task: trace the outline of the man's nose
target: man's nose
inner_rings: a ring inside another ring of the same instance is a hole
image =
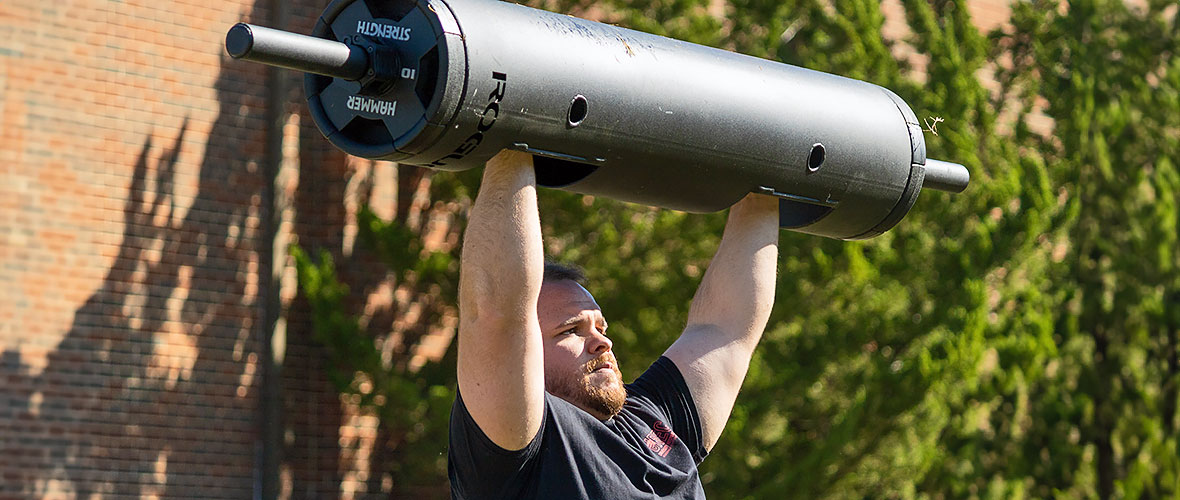
[[[602,333],[595,329],[588,340],[590,353],[597,355],[610,351],[612,349],[613,345],[612,341]]]

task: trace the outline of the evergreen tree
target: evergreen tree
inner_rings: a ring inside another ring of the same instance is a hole
[[[1180,462],[1177,457],[1178,336],[1180,332],[1180,275],[1177,256],[1178,178],[1175,160],[1180,152],[1180,31],[1174,2],[1154,1],[1134,8],[1122,1],[1033,2],[1016,6],[1012,31],[999,39],[1013,56],[1012,78],[1044,103],[1045,113],[1056,121],[1052,135],[1029,135],[1029,143],[1051,168],[1055,184],[1062,187],[1070,215],[1057,244],[1065,258],[1047,271],[1062,298],[1054,311],[1054,343],[1058,352],[1037,375],[1023,381],[1021,392],[1004,394],[1009,403],[1023,396],[1024,415],[1011,412],[996,417],[1021,428],[1010,453],[1023,465],[997,473],[1033,486],[1031,494],[1038,497],[1159,498],[1180,496]]]

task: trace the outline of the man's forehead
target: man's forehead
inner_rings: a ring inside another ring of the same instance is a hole
[[[600,307],[589,292],[576,282],[569,280],[556,281],[543,283],[538,308],[538,312],[544,326],[546,319],[560,322],[579,315],[583,311],[601,311]]]
[[[577,282],[570,280],[543,281],[541,292],[542,297],[547,296],[547,298],[564,302],[570,302],[589,303],[598,306],[591,294]]]

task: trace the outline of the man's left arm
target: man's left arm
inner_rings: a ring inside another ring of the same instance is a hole
[[[685,330],[665,353],[681,372],[694,401],[701,424],[703,443],[706,450],[710,450],[718,439],[730,414],[749,365],[750,358],[766,326],[774,300],[777,273],[779,222],[777,198],[751,193],[731,208],[721,242],[692,301]]]

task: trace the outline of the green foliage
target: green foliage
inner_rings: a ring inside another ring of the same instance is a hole
[[[1180,495],[1180,464],[1176,439],[1177,355],[1180,322],[1166,311],[1180,305],[1180,274],[1177,255],[1177,170],[1173,162],[1180,150],[1180,114],[1176,113],[1180,90],[1180,40],[1174,2],[1151,2],[1139,9],[1118,1],[1076,1],[1063,10],[1052,2],[1035,2],[1015,10],[1012,41],[1025,52],[1019,68],[1026,85],[1046,102],[1046,113],[1057,122],[1053,136],[1029,138],[1068,193],[1070,220],[1064,225],[1069,248],[1060,268],[1050,271],[1061,294],[1053,333],[1062,352],[1052,363],[1063,368],[1028,381],[1030,422],[1028,453],[1037,445],[1053,457],[1052,464],[1033,466],[1023,472],[1039,496],[1061,492],[1076,496],[1173,498]]]
[[[393,274],[396,282],[403,283],[409,280],[418,283],[429,283],[443,302],[453,304],[457,299],[457,255],[439,251],[425,252],[418,231],[396,221],[388,222],[381,219],[368,207],[362,207],[357,216],[358,231],[359,239],[366,249],[379,257],[388,267]]]
[[[724,435],[701,470],[709,495],[722,498],[896,498],[1177,498],[1180,494],[1177,398],[1180,388],[1180,260],[1177,256],[1180,180],[1180,33],[1174,1],[1150,0],[1135,8],[1117,0],[1080,0],[1063,5],[1047,0],[1013,3],[1012,24],[988,36],[980,35],[960,1],[902,0],[910,35],[897,43],[884,40],[880,4],[871,0],[731,0],[719,11],[706,0],[555,1],[543,6],[576,13],[592,7],[609,22],[875,82],[899,93],[922,118],[944,118],[926,137],[930,157],[961,161],[972,171],[972,186],[960,196],[926,191],[904,221],[887,234],[866,242],[841,242],[783,232],[777,305]],[[611,321],[615,347],[627,379],[638,375],[681,331],[689,301],[722,232],[723,215],[692,215],[543,189],[539,197],[547,254],[586,266],[593,292]],[[377,368],[360,332],[335,303],[316,309],[317,326],[353,339],[326,340],[329,354],[349,372],[379,373],[408,380],[404,408],[421,408],[427,394],[438,395],[422,411],[442,420],[453,381]],[[408,278],[454,294],[454,255],[423,256],[412,232],[364,214],[359,221],[371,244]],[[317,266],[303,255],[300,266],[303,292],[331,299],[343,295],[325,258]],[[477,172],[435,176],[434,199],[467,200],[476,190]],[[419,445],[434,453],[445,448],[445,428],[423,434]],[[989,88],[978,77],[996,71],[998,86]],[[384,416],[402,426],[400,409]]]
[[[349,287],[339,281],[333,257],[326,249],[313,258],[297,245],[290,250],[295,260],[301,293],[309,305],[313,322],[313,338],[321,347],[329,368],[328,375],[346,400],[379,418],[381,440],[376,444],[394,457],[386,464],[387,470],[373,471],[371,477],[380,477],[380,473],[390,472],[397,490],[437,486],[446,478],[445,446],[450,410],[455,394],[454,353],[411,372],[406,356],[391,355],[402,346],[383,349],[383,342],[393,342],[386,332],[370,332],[349,309],[352,303]],[[452,254],[440,252],[423,252],[421,241],[416,232],[398,221],[384,222],[366,207],[358,213],[359,239],[370,251],[375,251],[389,267],[397,283],[412,289],[421,282],[433,293],[421,299],[430,313],[430,298],[445,304],[453,303],[457,276],[457,262]],[[422,314],[424,324],[437,322],[436,315]]]
[[[328,375],[340,391],[350,391],[353,385],[353,371],[346,368],[353,366],[366,367],[380,364],[380,354],[367,336],[363,334],[358,322],[347,311],[344,305],[350,289],[337,279],[333,259],[329,252],[321,251],[318,262],[314,261],[301,247],[293,246],[290,251],[295,260],[301,292],[307,299],[312,313],[314,339],[325,347],[325,354],[334,368]]]

